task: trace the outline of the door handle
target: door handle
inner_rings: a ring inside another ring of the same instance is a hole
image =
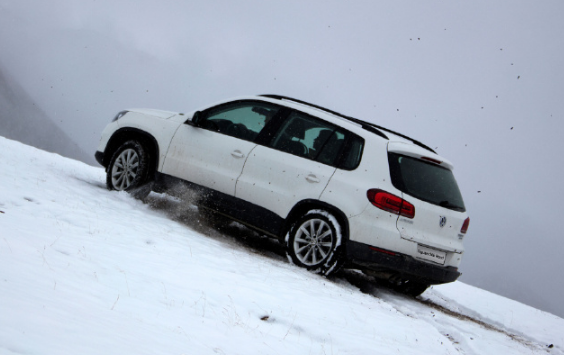
[[[232,152],[231,151],[231,155],[236,158],[243,158],[245,156],[241,151],[237,150],[236,150]]]
[[[306,180],[312,183],[318,183],[321,181],[313,174],[309,174],[306,178]]]

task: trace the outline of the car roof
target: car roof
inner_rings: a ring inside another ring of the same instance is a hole
[[[357,125],[363,129],[379,136],[389,141],[387,150],[402,154],[429,161],[453,171],[453,165],[450,161],[439,155],[432,149],[426,145],[412,138],[378,125],[349,116],[340,113],[321,106],[309,103],[301,100],[279,95],[260,95],[259,98],[268,98],[285,102],[285,106],[294,106],[299,105],[298,109],[307,108],[307,111],[315,110],[311,114],[325,116],[330,115]],[[294,105],[287,105],[291,103]]]
[[[426,145],[412,138],[381,126],[346,115],[340,113],[324,107],[289,97],[280,95],[269,95],[261,95],[258,97],[264,97],[276,100],[295,103],[324,112],[325,113],[360,125],[364,130],[368,131],[388,140],[392,140],[391,137],[401,141],[406,140],[413,144],[429,151],[437,155],[435,151]]]

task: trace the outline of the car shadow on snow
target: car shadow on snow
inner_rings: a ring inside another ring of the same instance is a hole
[[[151,209],[162,212],[172,220],[176,221],[197,232],[232,247],[275,260],[286,263],[288,262],[283,246],[277,239],[271,238],[248,228],[239,223],[207,212],[203,209],[197,207],[196,202],[200,196],[193,190],[184,189],[167,193],[152,193],[143,200]],[[514,340],[533,349],[542,348],[543,346],[488,323],[437,304],[423,296],[413,297],[397,292],[389,282],[365,274],[358,270],[345,268],[326,278],[329,282],[355,288],[363,293],[387,302],[393,299],[392,306],[398,301],[416,304],[458,319],[464,321],[472,322],[489,330],[504,334]],[[398,312],[403,312],[398,307]]]
[[[157,193],[153,192],[143,200],[151,209],[162,212],[172,220],[176,221],[197,232],[213,239],[227,244],[231,247],[286,263],[288,262],[284,247],[277,239],[266,236],[239,223],[209,212],[197,206],[197,202],[201,197],[199,192],[180,186],[165,193]],[[358,270],[350,269],[343,269],[325,279],[338,284],[349,284],[358,289],[362,292],[378,298],[381,292],[396,294],[400,297],[407,297],[393,290],[389,283],[364,274]]]
[[[241,249],[252,253],[261,255],[279,261],[285,261],[286,257],[283,245],[276,239],[268,237],[262,234],[250,229],[239,223],[209,212],[204,209],[197,206],[196,202],[200,197],[198,192],[184,188],[171,191],[167,193],[157,193],[153,192],[143,200],[151,209],[162,212],[172,220],[176,221],[197,232],[220,242],[229,244],[232,247]]]

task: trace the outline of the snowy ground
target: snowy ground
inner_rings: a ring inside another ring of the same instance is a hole
[[[128,194],[106,191],[104,171],[0,137],[0,354],[411,354],[564,354],[564,319],[459,282],[431,288],[418,299],[410,299],[373,283],[358,272],[348,271],[331,280],[311,274],[287,263],[278,243],[257,235],[234,223],[222,232],[208,227],[192,204],[164,195],[152,194],[146,203],[132,199]]]

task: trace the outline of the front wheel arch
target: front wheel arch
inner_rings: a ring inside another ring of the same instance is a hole
[[[345,241],[348,241],[349,235],[349,224],[348,219],[342,211],[333,205],[317,200],[302,200],[294,206],[286,218],[286,221],[282,230],[281,231],[280,236],[281,240],[285,237],[293,223],[299,218],[311,210],[318,209],[326,211],[334,216],[341,225],[343,237]]]
[[[121,145],[130,140],[136,140],[143,144],[149,155],[149,171],[153,173],[157,171],[159,160],[159,146],[157,140],[150,134],[140,129],[129,127],[124,127],[116,131],[112,136],[106,146],[104,157],[104,166],[108,169],[111,159],[115,152]]]

